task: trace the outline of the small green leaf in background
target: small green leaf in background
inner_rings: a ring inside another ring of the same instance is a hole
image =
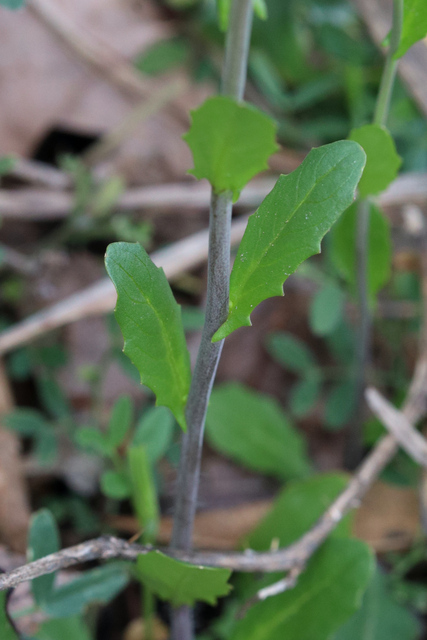
[[[172,70],[183,65],[188,59],[190,52],[188,45],[184,39],[180,38],[172,38],[167,40],[163,40],[153,45],[136,59],[135,64],[139,71],[151,76],[155,76]]]
[[[13,626],[8,616],[7,611],[7,606],[8,594],[6,591],[0,592],[0,636],[1,640],[21,640],[19,635]]]
[[[289,399],[289,406],[293,415],[300,418],[309,414],[315,406],[319,398],[321,389],[320,378],[316,371],[314,374],[297,382],[292,388]]]
[[[245,103],[238,103],[231,99],[223,96],[208,98],[197,110],[192,111],[192,123],[189,131],[184,137],[192,152],[195,167],[190,171],[197,179],[207,178],[216,193],[232,191],[235,198],[250,179],[260,172],[268,168],[268,159],[278,148],[275,142],[276,126],[272,119],[254,107]]]
[[[2,156],[0,159],[0,176],[6,175],[12,171],[15,165],[16,161],[14,157],[10,156]],[[7,5],[7,0],[0,0],[0,5]],[[15,0],[15,4],[20,5],[24,4],[19,0]],[[13,8],[12,6],[8,8]],[[10,1],[13,3],[13,0]]]
[[[82,618],[78,617],[72,617],[68,618],[62,618],[55,620],[49,620],[42,623],[36,635],[36,640],[92,640],[92,637],[88,628]]]
[[[125,563],[118,562],[105,565],[98,568],[82,572],[79,577],[68,583],[55,589],[43,605],[43,610],[50,616],[59,618],[72,616],[81,614],[89,604],[106,604],[124,588],[130,579],[130,567]]]
[[[191,375],[189,354],[186,345],[180,309],[174,298],[168,282],[162,269],[155,266],[144,249],[139,244],[121,243],[109,244],[106,256],[106,267],[117,291],[118,298],[115,315],[123,334],[125,342],[124,351],[140,371],[142,384],[147,386],[157,395],[156,404],[169,407],[180,425],[185,431],[186,425],[184,412],[189,389]]]
[[[231,0],[216,0],[217,4],[217,10],[219,27],[221,31],[225,32],[228,27],[229,17],[231,5]],[[266,20],[268,16],[268,12],[265,0],[253,0],[253,7],[255,15],[262,20]]]
[[[416,617],[407,609],[394,601],[388,592],[385,577],[378,568],[365,593],[361,607],[339,631],[332,640],[417,640],[420,636],[420,624]]]
[[[228,595],[232,585],[227,584],[231,574],[231,570],[195,566],[172,559],[158,551],[154,551],[138,557],[137,564],[137,573],[140,580],[161,599],[169,601],[175,606],[192,605],[197,601],[202,601],[212,605],[216,604],[218,598]]]
[[[143,445],[150,463],[154,464],[165,455],[172,442],[174,427],[174,419],[169,410],[165,407],[154,407],[146,411],[137,424],[132,442],[133,446]]]
[[[358,540],[333,538],[328,540],[310,561],[308,567],[299,578],[296,586],[292,589],[254,605],[243,619],[236,623],[229,640],[304,640],[328,640],[360,606],[362,597],[372,575],[373,565],[372,555],[366,544]]]
[[[34,514],[31,519],[28,540],[27,558],[29,562],[37,560],[58,551],[60,547],[59,533],[57,525],[51,513],[46,509],[42,509]],[[42,608],[50,598],[54,590],[55,574],[51,573],[34,579],[31,583],[32,592],[36,603]]]
[[[0,0],[0,5],[5,7],[9,9],[15,10],[20,8],[24,6],[25,2],[25,0]]]
[[[401,158],[397,153],[394,141],[391,135],[386,128],[375,124],[368,124],[356,129],[352,129],[348,138],[360,144],[366,153],[366,165],[359,183],[359,193],[362,198],[372,195],[376,195],[385,190],[392,181],[396,178],[401,162]]]
[[[123,396],[117,400],[112,409],[108,427],[108,442],[110,447],[114,450],[123,443],[125,438],[131,427],[133,415],[133,407],[131,398],[128,396]]]
[[[101,475],[100,482],[102,493],[106,496],[113,499],[122,500],[128,498],[131,493],[131,486],[127,474],[123,472],[108,470]]]
[[[310,529],[336,498],[347,486],[349,479],[344,473],[329,473],[314,476],[306,480],[290,482],[278,495],[270,511],[250,534],[245,542],[252,550],[261,551],[270,549],[273,540],[277,540],[280,547],[290,545]],[[350,536],[351,518],[347,516],[335,529],[330,535],[334,537]]]
[[[156,537],[159,524],[159,508],[157,496],[153,478],[151,465],[144,446],[132,446],[128,451],[128,457],[132,491],[133,506],[137,516],[140,527],[143,529],[143,540],[147,543],[153,543]]]
[[[36,378],[37,391],[44,408],[52,417],[60,420],[70,415],[70,405],[64,393],[54,378],[48,375],[43,375]]]
[[[404,0],[404,13],[401,39],[398,49],[392,58],[397,59],[402,57],[413,44],[422,39],[427,35],[427,3],[423,0]]]
[[[84,426],[76,430],[74,437],[76,444],[83,449],[99,454],[103,456],[109,455],[110,451],[109,444],[104,434],[96,427]]]
[[[292,334],[285,332],[277,332],[269,335],[267,342],[267,348],[272,357],[289,371],[298,375],[304,376],[310,373],[317,366],[314,356],[308,346],[301,340]]]
[[[388,221],[380,210],[371,203],[370,210],[368,241],[368,286],[371,302],[373,302],[377,293],[389,280],[391,273],[391,266],[392,252],[390,226]],[[331,231],[331,258],[338,271],[355,290],[357,281],[356,264],[356,248],[358,203],[355,203],[346,211]]]
[[[365,153],[359,145],[352,141],[340,141],[312,150],[299,167],[289,175],[280,177],[257,211],[250,218],[233,266],[230,283],[230,308],[227,320],[214,335],[213,342],[222,339],[241,326],[251,326],[250,315],[258,304],[269,297],[283,295],[283,285],[287,278],[304,260],[320,251],[320,241],[340,215],[352,202],[365,162]]]
[[[213,390],[207,416],[207,437],[211,445],[222,453],[232,457],[248,468],[284,479],[299,478],[310,473],[311,467],[302,435],[293,427],[275,399],[245,387],[237,383],[228,383]]]
[[[344,313],[345,295],[341,288],[332,282],[329,282],[317,291],[310,306],[309,319],[310,327],[313,333],[318,336],[326,336],[333,332],[342,321]]]
[[[324,426],[333,431],[340,429],[348,423],[354,412],[356,405],[356,390],[354,382],[351,380],[337,383],[331,389],[326,399],[324,417]]]

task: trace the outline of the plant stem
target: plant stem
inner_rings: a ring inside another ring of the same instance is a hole
[[[229,303],[230,245],[230,232],[232,208],[232,192],[217,194],[212,192],[210,214],[207,297],[205,322],[195,369],[192,379],[186,411],[188,430],[183,436],[171,546],[176,549],[190,550],[192,543],[192,535],[197,502],[201,458],[206,412],[219,360],[223,346],[223,341],[212,343],[212,337],[216,331],[227,318]],[[222,93],[238,101],[242,100],[245,88],[252,21],[252,0],[234,0],[231,7],[222,80]],[[193,633],[192,611],[189,607],[180,607],[172,612],[172,640],[191,640]]]
[[[357,343],[356,389],[356,402],[357,410],[354,422],[349,431],[345,451],[345,463],[348,469],[354,469],[361,460],[363,452],[363,441],[361,429],[363,423],[364,405],[364,391],[366,384],[367,372],[371,355],[372,329],[372,321],[369,303],[368,280],[368,265],[369,249],[368,245],[369,231],[369,204],[368,200],[361,200],[358,212],[356,250],[357,282],[360,316],[360,324]],[[393,0],[393,21],[390,36],[390,43],[380,84],[373,121],[374,125],[385,126],[389,112],[391,97],[397,70],[398,60],[394,60],[393,57],[399,46],[401,36],[403,20],[403,0]]]
[[[369,304],[368,278],[369,232],[370,205],[368,200],[363,199],[359,201],[357,215],[356,245],[357,283],[359,313],[359,327],[357,339],[356,356],[355,396],[356,406],[356,413],[354,422],[349,430],[345,453],[345,466],[350,469],[356,468],[363,456],[363,442],[361,427],[363,423],[364,405],[364,393],[367,382],[367,370],[369,365],[371,352],[372,324],[371,312]]]
[[[403,20],[403,0],[393,0],[393,22],[390,37],[390,42],[385,64],[381,80],[379,92],[377,98],[373,123],[384,127],[388,116],[390,106],[390,102],[396,74],[397,70],[398,60],[392,59],[399,46],[401,36]]]

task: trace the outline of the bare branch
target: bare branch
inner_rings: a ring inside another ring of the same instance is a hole
[[[138,187],[127,190],[117,201],[117,209],[126,212],[144,208],[158,208],[170,210],[182,209],[189,210],[208,209],[210,196],[209,185],[201,183],[189,182],[188,183],[166,184],[147,187]],[[0,189],[0,216],[6,219],[35,220],[52,220],[68,216],[72,209],[74,201],[72,193],[41,189],[29,188],[13,190]],[[275,178],[261,178],[254,181],[244,188],[236,206],[252,208],[258,206],[265,196],[273,187],[275,183]]]
[[[427,468],[427,440],[415,429],[402,412],[397,409],[390,403],[374,388],[368,388],[365,393],[366,400],[371,410],[394,437],[403,449],[415,460],[421,465]]]

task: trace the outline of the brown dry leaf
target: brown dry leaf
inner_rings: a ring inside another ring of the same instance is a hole
[[[409,545],[419,531],[420,523],[419,502],[417,490],[410,488],[403,488],[378,481],[369,491],[363,500],[362,504],[356,512],[354,530],[355,535],[368,543],[378,552],[382,552],[404,548]]]
[[[145,624],[144,620],[140,619],[136,619],[129,623],[123,635],[123,640],[146,640]],[[152,640],[168,640],[169,636],[169,630],[159,619],[155,618],[153,622],[153,629]]]
[[[134,103],[117,88],[106,81],[42,23],[29,8],[14,13],[0,7],[0,80],[1,84],[0,105],[2,116],[0,123],[0,138],[3,152],[28,156],[37,142],[52,128],[58,126],[95,134],[100,134],[118,125],[129,113]],[[94,38],[105,43],[130,60],[156,42],[173,34],[172,26],[163,19],[159,10],[150,0],[143,0],[136,4],[130,0],[76,0],[71,3],[66,0],[46,0],[57,10],[62,11],[77,27],[87,39]],[[167,177],[171,178],[171,172],[180,177],[191,165],[190,155],[181,136],[186,127],[187,111],[202,101],[208,92],[206,87],[192,88],[179,101],[177,118],[173,119],[162,111],[154,117],[129,141],[127,155],[144,158],[148,160],[139,167],[149,167],[148,159],[161,159],[168,168]],[[146,80],[150,91],[169,80]]]

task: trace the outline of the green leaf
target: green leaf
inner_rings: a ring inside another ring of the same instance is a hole
[[[14,411],[6,415],[4,419],[4,422],[7,428],[11,429],[24,436],[35,436],[47,429],[51,428],[49,424],[40,412],[32,409],[15,409]]]
[[[88,426],[84,427],[81,427],[75,432],[74,439],[77,445],[84,449],[104,456],[109,455],[110,451],[109,444],[105,436],[98,428]]]
[[[137,425],[132,443],[133,446],[143,445],[150,463],[154,464],[165,455],[172,441],[174,426],[174,420],[172,415],[168,409],[164,407],[153,407],[144,413]]]
[[[113,450],[122,444],[131,426],[133,415],[133,407],[131,398],[128,396],[123,396],[117,400],[112,409],[108,429],[108,443],[112,450]]]
[[[92,637],[88,628],[84,621],[79,617],[73,617],[69,618],[64,618],[53,620],[49,620],[42,623],[37,633],[37,640],[92,640]]]
[[[289,545],[299,538],[312,527],[333,501],[346,488],[349,478],[343,473],[329,473],[314,476],[306,480],[289,483],[280,493],[276,499],[271,510],[248,537],[247,544],[250,548],[259,551],[271,549],[272,540],[277,540],[281,547]],[[331,536],[350,536],[351,519],[347,517],[332,531]]]
[[[61,419],[70,415],[70,407],[67,399],[56,380],[49,376],[45,376],[37,377],[37,390],[44,408],[54,418]]]
[[[126,586],[130,578],[130,573],[128,565],[121,563],[110,564],[82,573],[81,576],[69,583],[55,589],[43,606],[43,610],[52,617],[67,617],[81,614],[89,604],[105,604],[113,598]]]
[[[212,446],[226,455],[230,456],[248,468],[284,479],[297,478],[307,475],[311,469],[302,435],[295,430],[274,398],[264,395],[236,383],[229,383],[214,390],[211,397],[206,423],[208,440]]]
[[[15,10],[20,8],[24,6],[25,2],[25,0],[0,0],[0,5],[5,7],[9,9]]]
[[[388,221],[379,209],[371,203],[370,210],[368,241],[368,287],[371,300],[373,302],[378,291],[386,284],[390,277],[392,253],[390,227]],[[356,244],[358,207],[356,203],[346,211],[331,231],[331,259],[339,272],[355,291],[357,281],[356,264]]]
[[[20,640],[20,636],[15,629],[11,620],[8,615],[7,610],[7,606],[8,594],[5,590],[0,593],[0,636],[2,640]]]
[[[320,252],[320,241],[342,212],[352,203],[355,190],[365,163],[365,154],[359,145],[351,141],[340,141],[311,151],[300,166],[288,176],[281,176],[273,189],[256,212],[250,218],[233,266],[230,284],[230,308],[227,320],[214,335],[213,342],[222,339],[241,326],[251,326],[250,315],[259,303],[269,297],[283,295],[283,283],[299,264],[312,255]]]
[[[161,599],[169,601],[175,606],[192,605],[197,601],[202,601],[212,605],[216,604],[218,598],[228,595],[231,587],[228,583],[231,573],[229,569],[217,569],[192,565],[172,559],[158,551],[154,551],[138,557],[137,564],[137,573],[140,580]]]
[[[328,640],[331,636],[359,607],[365,589],[372,575],[373,565],[372,555],[367,545],[360,541],[348,539],[329,539],[311,560],[305,572],[299,577],[296,587],[277,596],[271,597],[251,608],[245,618],[236,623],[229,640],[306,640]]]
[[[352,129],[348,138],[360,144],[366,153],[366,165],[359,183],[359,193],[362,198],[372,195],[376,195],[384,191],[387,187],[396,177],[402,161],[396,150],[394,140],[386,128],[375,124],[368,124],[356,129]]]
[[[145,543],[153,543],[156,537],[159,524],[159,506],[150,463],[144,446],[134,446],[129,449],[128,454],[129,467],[131,480],[133,503],[136,514],[140,525],[143,530],[143,538]]]
[[[320,381],[317,375],[312,376],[301,380],[296,384],[292,388],[289,400],[290,409],[293,415],[297,417],[301,417],[305,416],[311,412],[318,400],[320,393]]]
[[[140,56],[136,60],[135,64],[139,71],[151,76],[155,76],[166,72],[181,66],[187,61],[190,51],[187,42],[180,38],[172,38],[167,40],[163,40],[154,44]]]
[[[407,609],[393,601],[388,592],[385,577],[378,568],[365,593],[361,607],[339,631],[332,640],[417,640],[420,636],[420,624],[414,615]]]
[[[275,142],[276,127],[274,121],[251,105],[239,103],[222,95],[207,99],[197,110],[192,111],[192,123],[189,131],[184,137],[193,154],[194,168],[190,171],[197,179],[207,178],[216,193],[232,191],[235,198],[243,187],[258,173],[268,168],[267,160],[278,148]]]
[[[310,307],[309,320],[311,329],[315,335],[324,336],[331,334],[342,321],[344,312],[345,295],[341,288],[332,282],[329,282],[316,293]]]
[[[6,175],[12,171],[15,165],[16,161],[15,157],[9,156],[2,156],[0,159],[0,176]],[[9,0],[9,4],[13,4],[17,5],[16,8],[17,8],[24,3],[20,0]],[[0,0],[0,5],[8,6],[8,0]],[[11,6],[8,8],[15,8]]]
[[[337,383],[331,390],[326,400],[324,418],[324,426],[332,430],[337,430],[345,426],[351,418],[354,412],[356,403],[356,391],[354,382],[351,380]]]
[[[118,299],[115,314],[125,339],[124,351],[138,368],[142,383],[150,388],[156,395],[156,404],[169,407],[180,425],[185,431],[186,425],[184,412],[189,389],[191,375],[189,354],[186,345],[181,316],[180,308],[175,300],[163,270],[155,266],[144,249],[139,244],[115,243],[108,246],[106,257],[106,267],[117,291]]]
[[[226,31],[228,27],[230,10],[231,6],[231,0],[216,0],[217,4],[217,10],[219,27],[222,32]],[[253,6],[254,12],[261,20],[266,20],[268,16],[268,12],[265,0],[253,0]]]
[[[402,32],[398,49],[392,58],[397,59],[403,56],[409,48],[419,40],[423,39],[427,34],[427,5],[425,0],[404,0],[404,10]]]
[[[285,332],[277,332],[269,336],[267,342],[267,347],[269,352],[276,361],[290,371],[298,375],[305,376],[311,371],[316,368],[316,364],[315,359],[310,349],[303,341],[289,333]]]
[[[58,528],[51,512],[46,509],[42,509],[33,515],[30,522],[27,556],[29,562],[34,561],[56,552],[59,550],[60,544]],[[53,593],[55,578],[55,573],[42,576],[33,580],[31,584],[32,592],[36,603],[41,607],[47,602]]]
[[[131,486],[126,473],[111,470],[103,473],[100,479],[100,482],[102,493],[106,496],[113,499],[122,500],[128,498],[131,493]]]

